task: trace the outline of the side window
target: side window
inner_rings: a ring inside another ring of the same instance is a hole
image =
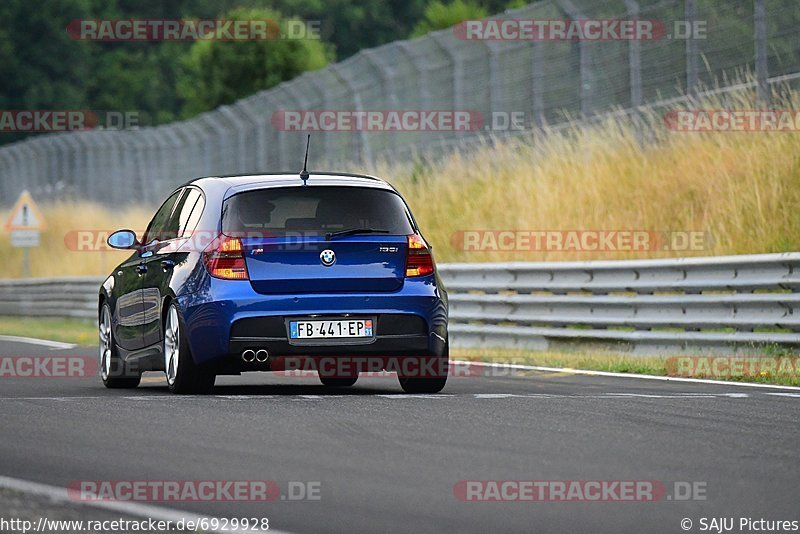
[[[178,216],[178,226],[179,236],[184,237],[191,234],[196,228],[202,214],[205,203],[202,195],[197,189],[189,188],[184,196],[185,200],[182,198],[182,207]]]
[[[150,243],[154,240],[163,241],[173,238],[177,235],[177,228],[172,233],[172,237],[169,237],[170,233],[170,219],[172,218],[173,210],[178,199],[183,191],[183,189],[178,191],[168,198],[157,212],[150,223],[143,239],[143,243],[146,245]]]

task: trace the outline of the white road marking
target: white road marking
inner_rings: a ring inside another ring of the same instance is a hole
[[[455,395],[451,394],[377,394],[373,396],[377,397],[395,400],[414,399],[433,399],[455,397]]]
[[[159,521],[171,521],[175,523],[182,520],[198,522],[201,518],[215,519],[211,516],[201,516],[194,513],[133,502],[107,501],[74,501],[69,498],[67,489],[8,477],[0,476],[0,487],[14,491],[46,497],[57,503],[61,503],[98,508],[136,517],[152,519]],[[254,530],[238,530],[238,532],[246,532],[260,534],[264,531]],[[268,533],[277,534],[289,534],[270,528]],[[222,533],[222,531],[215,531],[211,530],[206,532]],[[233,529],[225,532],[237,532]]]
[[[74,348],[78,346],[74,344],[47,340],[25,337],[0,335],[0,342],[8,342],[28,344],[47,347],[53,350],[66,350]]]
[[[679,377],[661,376],[586,370],[525,365],[475,361],[450,360],[452,364],[463,365],[470,365],[478,367],[488,367],[501,369],[526,370],[551,372],[593,376],[601,376],[619,378],[629,378],[673,382],[682,382],[742,387],[746,387],[800,391],[800,387],[753,383]]]
[[[328,395],[242,395],[210,395],[199,397],[192,396],[156,395],[129,396],[119,397],[111,395],[99,396],[15,397],[0,397],[0,401],[46,401],[63,402],[87,400],[123,400],[177,402],[210,400],[219,401],[238,401],[259,400],[278,401],[282,400],[305,401],[320,401],[349,398],[353,399],[376,398],[391,400],[416,400],[433,399],[472,398],[476,400],[531,399],[648,399],[717,399],[730,398],[737,399],[752,398],[757,393],[721,392],[717,393],[705,392],[679,392],[658,394],[626,392],[601,392],[588,394],[502,393],[422,394],[385,394],[363,395],[334,394]],[[757,395],[800,398],[800,393],[758,392]]]
[[[716,394],[650,394],[628,393],[607,393],[608,396],[628,397],[645,398],[715,398],[721,396],[727,396],[723,394],[718,395]]]

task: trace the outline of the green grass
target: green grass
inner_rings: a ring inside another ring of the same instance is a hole
[[[670,365],[670,358],[659,356],[636,356],[604,350],[546,351],[502,349],[452,349],[450,358],[459,360],[492,362],[550,367],[660,376],[677,376],[674,365]],[[727,377],[708,374],[697,374],[688,377],[741,382],[748,382],[792,386],[800,386],[800,358],[784,351],[776,352],[768,347],[760,351],[749,352],[747,356],[766,358],[798,358],[794,372],[782,373],[760,373],[756,376],[743,376]],[[730,356],[742,356],[738,354]]]
[[[85,345],[91,345],[97,343],[97,329],[94,322],[85,320],[52,318],[32,318],[0,316],[0,335],[7,335],[27,337]]]

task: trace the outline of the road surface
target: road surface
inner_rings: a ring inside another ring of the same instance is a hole
[[[283,496],[270,502],[150,502],[144,504],[216,517],[268,517],[271,529],[294,532],[683,532],[681,521],[689,518],[699,532],[702,518],[731,517],[773,520],[800,520],[800,463],[798,459],[800,395],[798,391],[532,372],[514,376],[453,378],[441,395],[404,396],[394,377],[361,379],[351,390],[323,388],[316,379],[258,374],[219,378],[214,396],[173,397],[158,374],[149,375],[136,391],[105,390],[98,378],[0,377],[0,476],[63,488],[77,481],[128,481],[273,480]],[[459,481],[658,481],[669,493],[657,502],[464,502]],[[0,342],[0,356],[94,355],[94,349],[53,350],[24,343]],[[33,502],[26,515],[57,515],[69,507],[71,517],[107,517],[110,513],[72,503]],[[291,500],[289,486],[319,492],[319,499]],[[0,510],[10,515],[16,492],[0,491]],[[674,483],[697,488],[690,500],[678,500]]]

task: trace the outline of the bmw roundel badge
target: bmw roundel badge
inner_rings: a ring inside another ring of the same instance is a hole
[[[327,249],[320,253],[320,259],[321,263],[325,266],[332,266],[336,261],[336,256],[333,250]]]

